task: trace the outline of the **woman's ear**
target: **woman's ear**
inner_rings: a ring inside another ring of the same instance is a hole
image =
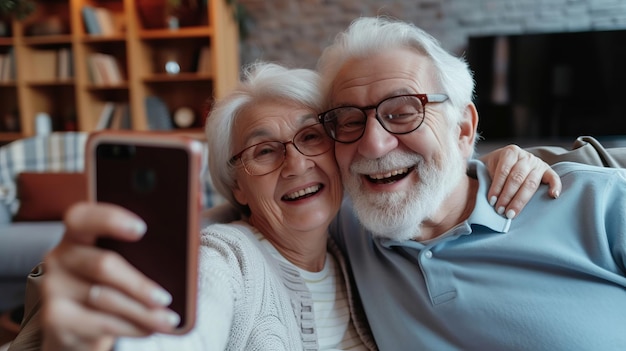
[[[238,180],[235,180],[235,183],[232,188],[233,194],[237,202],[242,205],[247,205],[247,198],[244,191],[241,188]]]

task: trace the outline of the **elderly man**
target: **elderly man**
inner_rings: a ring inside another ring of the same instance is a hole
[[[467,63],[445,52],[431,36],[410,24],[375,18],[363,18],[354,22],[321,56],[319,66],[329,100],[329,110],[318,115],[328,134],[336,141],[335,152],[349,198],[331,229],[350,262],[377,343],[382,350],[517,349],[542,349],[623,350],[626,345],[626,334],[623,329],[626,313],[626,176],[625,171],[564,162],[554,166],[564,185],[560,199],[551,201],[546,187],[542,187],[514,221],[492,209],[486,195],[491,182],[481,161],[471,160],[477,135],[478,114],[471,100],[474,86]]]

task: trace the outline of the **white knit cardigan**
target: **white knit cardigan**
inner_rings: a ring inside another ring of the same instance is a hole
[[[123,338],[117,342],[115,350],[289,350],[318,350],[317,335],[314,319],[312,297],[304,281],[296,269],[276,259],[265,249],[254,235],[253,230],[246,222],[241,221],[230,224],[215,224],[203,229],[201,240],[197,324],[188,335],[176,336],[158,334],[147,338],[135,339]],[[376,347],[363,313],[345,262],[336,245],[329,239],[328,251],[335,257],[341,268],[347,288],[351,319],[363,343],[373,351]]]

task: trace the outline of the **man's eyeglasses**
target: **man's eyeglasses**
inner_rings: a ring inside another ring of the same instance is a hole
[[[430,102],[445,102],[449,97],[444,94],[408,94],[390,97],[383,100],[374,106],[361,107],[351,106],[344,106],[335,108],[318,115],[319,120],[328,135],[334,140],[343,143],[352,143],[360,139],[363,135],[365,130],[368,110],[375,110],[375,117],[385,130],[393,134],[406,134],[412,132],[421,126],[425,116],[425,105]]]
[[[247,147],[232,157],[229,162],[231,165],[235,165],[236,161],[240,160],[246,172],[250,175],[259,176],[268,174],[281,167],[285,160],[287,144],[293,144],[296,149],[302,154],[306,156],[318,156],[330,150],[333,146],[333,142],[325,133],[322,124],[315,124],[299,130],[290,141],[283,142],[279,141],[269,141],[263,142]]]

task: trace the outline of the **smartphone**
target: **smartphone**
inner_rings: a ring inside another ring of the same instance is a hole
[[[99,239],[96,245],[117,252],[148,277],[158,283],[172,295],[173,301],[169,307],[181,316],[180,325],[172,332],[179,335],[187,332],[194,326],[196,315],[200,205],[202,193],[200,177],[202,150],[201,142],[185,136],[166,133],[107,130],[91,134],[87,142],[86,168],[88,177],[88,198],[93,201],[117,204],[133,212],[142,218],[147,225],[147,233],[137,242],[128,242],[105,238]]]

